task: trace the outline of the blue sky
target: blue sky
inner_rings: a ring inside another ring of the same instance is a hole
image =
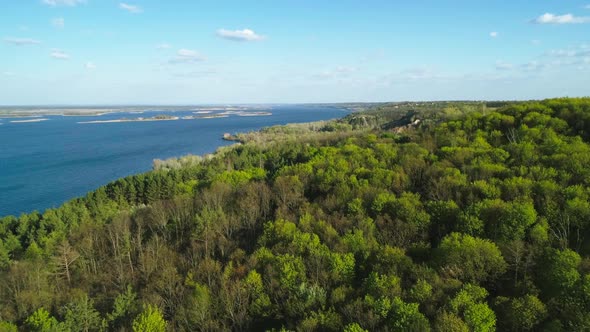
[[[0,0],[3,15],[0,21],[0,105],[79,104],[185,104],[270,103],[483,99],[536,99],[549,97],[590,95],[590,1],[560,0],[511,1],[435,0],[411,1],[381,0],[258,0],[254,1],[140,0]]]

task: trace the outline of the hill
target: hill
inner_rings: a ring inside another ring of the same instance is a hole
[[[455,102],[382,104],[333,122],[275,127],[236,136],[241,143],[205,157],[192,156],[156,162],[154,171],[121,179],[54,210],[0,219],[0,326],[2,330],[55,331],[177,331],[256,330],[341,331],[523,331],[528,330],[581,331],[590,329],[590,98],[506,103]]]

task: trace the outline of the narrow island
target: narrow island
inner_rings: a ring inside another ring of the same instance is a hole
[[[81,121],[77,124],[97,124],[112,123],[135,122],[142,122],[165,121],[188,120],[207,119],[226,118],[232,115],[235,116],[245,117],[266,116],[271,116],[273,113],[264,111],[248,112],[239,110],[241,111],[227,111],[220,113],[212,113],[212,111],[199,111],[193,112],[195,115],[182,116],[182,117],[163,114],[152,117],[122,118],[118,119],[106,120]]]
[[[193,116],[186,116],[182,117],[183,120],[187,120],[204,119],[224,118],[228,117],[227,115],[219,114],[207,114],[209,115]]]
[[[89,124],[112,123],[135,122],[142,122],[165,121],[175,121],[181,118],[177,116],[163,115],[158,115],[153,117],[147,118],[142,117],[134,118],[125,118],[109,120],[104,120],[88,121],[76,122],[79,124]]]
[[[13,120],[9,122],[11,123],[33,123],[47,121],[50,119],[44,118],[33,118],[35,119],[19,120]]]
[[[270,112],[241,112],[235,115],[237,115],[243,117],[247,117],[264,116],[270,116],[273,114]]]

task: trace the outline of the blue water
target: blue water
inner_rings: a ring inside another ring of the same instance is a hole
[[[311,106],[273,106],[270,110],[273,116],[247,117],[232,116],[225,118],[146,122],[109,123],[93,124],[77,124],[82,121],[88,121],[144,117],[150,117],[160,114],[169,114],[175,116],[196,115],[189,111],[162,112],[161,110],[147,111],[142,114],[118,113],[88,117],[43,116],[49,121],[30,123],[11,123],[14,119],[0,119],[0,215],[17,215],[23,212],[40,211],[61,205],[65,201],[81,196],[116,179],[150,170],[154,159],[162,159],[189,154],[202,154],[214,152],[218,147],[232,143],[221,139],[223,133],[246,132],[273,125],[331,119],[345,116],[349,111],[335,108]]]

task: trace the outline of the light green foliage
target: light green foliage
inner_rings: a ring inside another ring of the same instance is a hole
[[[373,243],[366,240],[368,240],[365,234],[362,230],[354,229],[353,231],[348,233],[342,237],[342,243],[346,246],[347,250],[353,254],[358,257],[366,258],[369,256],[371,248]]]
[[[391,204],[392,205],[395,201],[397,197],[393,194],[387,193],[382,193],[377,196],[373,202],[372,206],[372,210],[375,214],[383,212],[387,207],[392,208]]]
[[[377,253],[376,261],[374,265],[374,271],[380,273],[385,274],[389,274],[400,275],[405,272],[406,272],[412,268],[412,261],[406,254],[405,250],[400,248],[387,246],[383,246]]]
[[[462,280],[473,282],[480,282],[488,280],[492,280],[502,274],[506,269],[506,264],[497,246],[490,241],[458,233],[452,233],[443,239],[437,250],[437,254],[440,268],[451,277],[455,277]]]
[[[572,288],[581,278],[578,268],[582,258],[575,252],[569,249],[563,250],[551,249],[547,249],[539,269],[538,278],[544,292],[549,296],[555,296]]]
[[[381,318],[386,318],[389,314],[392,307],[392,300],[388,297],[380,297],[376,298],[370,295],[366,295],[364,299],[365,304],[378,316]]]
[[[222,173],[217,176],[216,181],[229,184],[235,187],[241,185],[245,184],[252,180],[260,180],[265,178],[266,174],[265,170],[258,168],[253,168],[243,171],[237,170],[231,171],[227,171]]]
[[[74,332],[79,331],[99,331],[104,325],[99,312],[94,308],[92,300],[88,298],[88,296],[84,295],[79,299],[70,303],[64,308],[65,314],[64,313],[65,318],[64,325],[70,330]]]
[[[461,318],[456,315],[452,313],[446,312],[441,312],[437,317],[434,323],[434,331],[439,332],[469,332],[470,330],[468,326]]]
[[[288,290],[294,290],[298,288],[306,279],[305,274],[305,267],[302,258],[294,256],[288,254],[288,255],[277,256],[278,260],[277,262],[279,270],[279,280],[281,287],[282,287]]]
[[[253,270],[248,273],[248,274],[245,280],[245,284],[252,299],[252,302],[250,306],[250,310],[256,315],[265,316],[271,306],[271,301],[269,297],[266,293],[264,287],[262,277],[257,271]]]
[[[495,300],[495,305],[499,320],[498,319],[499,325],[503,330],[510,331],[527,331],[532,330],[542,322],[546,318],[548,313],[545,304],[535,296],[531,295],[526,295],[526,296],[510,299],[503,297],[501,297]]]
[[[326,302],[327,296],[326,290],[316,284],[310,285],[302,282],[297,290],[297,295],[299,304],[305,308],[319,308],[324,307]]]
[[[454,227],[454,231],[466,234],[473,236],[482,236],[484,233],[485,222],[477,215],[477,206],[470,206],[464,211],[459,214],[458,219],[457,225]]]
[[[466,307],[470,305],[484,300],[489,295],[486,289],[481,287],[470,284],[466,284],[456,295],[451,301],[450,305],[453,312],[459,312],[463,311]]]
[[[531,238],[531,241],[536,244],[541,244],[546,243],[550,240],[549,231],[549,227],[546,219],[542,218],[544,219],[541,219],[530,229],[529,234]]]
[[[18,327],[16,325],[9,322],[4,321],[0,321],[0,331],[5,332],[16,332],[18,331]]]
[[[484,332],[495,331],[496,322],[496,318],[495,314],[484,301],[488,294],[487,289],[469,284],[466,284],[451,301],[450,304],[451,311],[462,318],[472,331]]]
[[[394,275],[380,275],[374,272],[369,275],[365,282],[364,288],[372,295],[377,298],[383,296],[392,299],[401,295],[401,282],[400,278]]]
[[[189,181],[178,184],[177,189],[177,193],[181,195],[186,194],[186,195],[190,195],[194,194],[195,187],[199,184],[197,180],[189,180]]]
[[[185,307],[179,311],[178,316],[188,324],[184,328],[189,329],[193,329],[198,326],[206,326],[210,319],[211,313],[211,303],[212,305],[211,293],[208,287],[193,280],[193,275],[189,274],[185,281],[185,285],[191,289],[190,295],[186,299]]]
[[[127,318],[129,314],[135,311],[136,301],[136,296],[131,287],[132,286],[128,286],[125,292],[120,294],[116,297],[113,305],[113,309],[111,313],[107,314],[107,319],[112,325],[116,325],[117,321]]]
[[[450,200],[451,201],[429,201],[426,205],[426,211],[430,214],[432,222],[433,235],[438,242],[447,234],[454,230],[456,230],[460,212],[460,208],[454,201]]]
[[[585,275],[582,282],[582,295],[584,300],[586,301],[590,301],[590,274],[585,274]]]
[[[319,311],[315,311],[308,315],[298,326],[298,330],[307,331],[313,330],[326,331],[334,331],[341,330],[342,324],[340,316],[336,314],[333,310],[321,310]]]
[[[392,202],[391,213],[401,220],[418,229],[418,230],[422,230],[428,227],[430,220],[430,216],[425,212],[419,196],[415,194],[404,193],[400,198]]]
[[[477,303],[469,306],[465,309],[464,314],[464,319],[467,325],[475,332],[491,332],[495,331],[496,320],[495,313],[491,310],[487,304],[483,303]]]
[[[42,259],[43,257],[43,250],[39,247],[35,241],[33,241],[29,246],[26,251],[25,254],[25,258],[31,261],[37,261]]]
[[[133,323],[132,327],[134,332],[165,332],[167,324],[162,315],[161,311],[156,307],[149,304],[140,315],[136,317]]]
[[[403,332],[407,331],[424,332],[430,331],[430,326],[428,320],[419,310],[419,305],[415,303],[406,303],[398,297],[393,300],[388,324],[392,331],[396,331]]]
[[[486,233],[490,239],[500,242],[504,242],[523,239],[527,231],[535,222],[537,218],[537,214],[532,203],[528,202],[505,202],[496,198],[495,200],[485,200],[477,204],[476,208],[478,216],[483,221],[486,226]]]
[[[353,215],[361,215],[364,213],[363,202],[360,198],[357,198],[348,203],[348,212]]]
[[[57,321],[55,317],[51,316],[47,310],[41,308],[36,311],[30,316],[26,320],[26,327],[32,331],[41,332],[61,332],[70,331],[67,327]]]
[[[433,290],[432,286],[426,280],[421,279],[416,282],[416,284],[411,287],[410,292],[410,296],[415,302],[422,303],[429,300],[432,296]]]
[[[331,256],[332,273],[332,277],[334,281],[340,281],[346,283],[350,283],[354,280],[355,272],[355,259],[352,253],[341,254],[337,253],[332,253]]]
[[[9,266],[10,260],[9,252],[5,247],[2,241],[0,239],[0,269],[5,269]]]
[[[351,323],[345,327],[343,331],[346,332],[367,332],[369,331],[364,329],[357,323]]]

